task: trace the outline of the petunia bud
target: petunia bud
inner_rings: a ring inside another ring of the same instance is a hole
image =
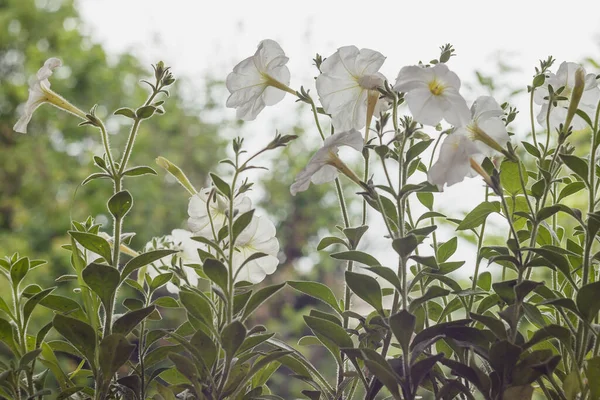
[[[571,125],[572,120],[577,110],[585,88],[585,72],[581,66],[575,71],[575,83],[572,91],[569,105],[564,125],[565,129],[568,130]]]
[[[192,195],[196,195],[197,191],[193,186],[187,177],[179,167],[163,157],[158,157],[155,161],[159,166],[163,168],[173,176],[177,179],[177,181]]]

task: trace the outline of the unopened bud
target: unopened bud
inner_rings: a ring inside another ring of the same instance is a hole
[[[585,88],[585,72],[583,68],[579,67],[575,73],[575,83],[572,91],[569,105],[567,115],[565,121],[564,127],[567,131],[571,125],[572,120],[575,115],[577,110]]]
[[[157,165],[163,168],[173,176],[191,195],[196,195],[197,191],[193,186],[187,177],[179,167],[163,157],[158,157],[155,161]]]

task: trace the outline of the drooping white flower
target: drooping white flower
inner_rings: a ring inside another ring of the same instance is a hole
[[[83,119],[87,119],[84,112],[71,104],[66,100],[50,89],[50,83],[48,79],[52,74],[54,69],[62,66],[62,62],[57,58],[49,58],[38,71],[35,78],[31,78],[29,89],[29,96],[27,101],[23,106],[23,113],[13,128],[16,132],[23,133],[27,133],[27,126],[30,121],[35,110],[43,103],[49,103],[59,108],[78,116]]]
[[[178,250],[178,253],[165,257],[154,262],[147,267],[147,273],[152,279],[159,274],[171,271],[175,268],[182,267],[182,271],[185,275],[188,283],[192,286],[196,286],[198,282],[198,275],[194,269],[184,264],[200,264],[200,258],[197,250],[205,247],[201,243],[191,239],[192,233],[183,229],[174,229],[171,234],[161,238],[152,241],[147,244],[144,250],[147,251],[163,249],[169,249]],[[166,288],[171,293],[178,293],[179,289],[173,282],[168,282]]]
[[[544,127],[548,126],[546,121],[549,105],[549,101],[543,98],[549,96],[548,85],[551,85],[555,91],[564,86],[564,90],[559,94],[569,99],[558,101],[556,108],[552,106],[549,119],[550,123],[550,129],[555,130],[560,124],[565,122],[569,105],[575,82],[575,73],[581,67],[585,76],[585,84],[583,94],[579,103],[578,108],[585,112],[594,121],[597,106],[600,99],[600,89],[595,74],[591,73],[586,75],[585,70],[580,64],[569,62],[562,62],[556,74],[549,72],[543,85],[535,90],[534,99],[536,103],[542,105],[541,109],[537,117],[538,123]],[[573,131],[585,129],[588,125],[580,116],[575,115],[572,121]]]
[[[501,118],[504,112],[495,100],[488,96],[481,96],[474,103],[471,109],[472,119],[467,125],[458,128],[446,137],[440,149],[439,156],[435,163],[430,169],[428,175],[428,181],[443,190],[444,185],[450,186],[461,181],[466,177],[472,177],[479,173],[472,168],[474,162],[478,165],[485,156],[491,156],[496,152],[502,151],[503,147],[510,140],[504,123]]]
[[[276,232],[275,227],[271,221],[265,217],[254,217],[250,223],[238,237],[235,244],[235,251],[233,257],[234,276],[236,281],[248,281],[254,283],[259,283],[268,275],[274,273],[279,263],[277,256],[279,249],[279,241],[275,236]],[[252,255],[260,252],[268,255],[251,261],[242,266],[245,260]]]
[[[197,236],[204,236],[213,239],[213,229],[216,234],[223,227],[227,220],[227,215],[229,212],[229,201],[219,194],[213,195],[209,202],[209,196],[212,190],[211,188],[202,189],[195,195],[190,198],[188,209],[188,228]],[[250,198],[242,195],[235,198],[233,206],[235,211],[240,214],[250,211],[252,204]]]
[[[248,121],[254,120],[264,107],[276,104],[284,98],[286,91],[295,95],[295,91],[288,87],[290,80],[290,72],[286,65],[288,58],[277,42],[268,39],[261,41],[255,54],[237,64],[226,79],[226,86],[231,94],[226,103],[227,107],[236,109],[237,118]]]
[[[333,181],[338,175],[338,171],[343,173],[358,184],[360,182],[359,178],[338,158],[339,146],[348,146],[358,151],[362,151],[364,142],[361,133],[356,130],[336,133],[326,138],[323,147],[319,149],[311,159],[305,168],[296,176],[295,181],[291,186],[290,191],[293,196],[299,192],[307,190],[311,182],[315,184],[319,184]]]
[[[377,115],[389,106],[384,100],[379,100],[379,93],[376,88],[384,85],[385,76],[378,72],[386,58],[381,53],[368,49],[359,49],[355,46],[346,46],[340,48],[320,65],[321,74],[316,78],[316,88],[325,111],[332,116],[332,122],[335,130],[341,132],[353,129],[361,130],[373,115]]]
[[[463,126],[469,119],[469,110],[466,102],[459,92],[461,84],[460,80],[456,74],[448,69],[445,64],[439,63],[432,67],[416,66],[405,66],[400,71],[394,87],[398,91],[405,92],[405,100],[415,120],[425,125],[435,126],[443,119],[455,126]]]

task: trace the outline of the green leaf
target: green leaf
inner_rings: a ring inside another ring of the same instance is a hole
[[[211,179],[219,191],[223,194],[228,198],[232,197],[231,196],[231,189],[229,185],[221,178],[217,175],[213,173],[210,173],[210,175]]]
[[[559,156],[566,166],[570,169],[585,182],[588,183],[588,178],[589,170],[587,161],[579,157],[572,155],[563,154],[559,154]]]
[[[176,299],[172,297],[166,296],[162,296],[164,297],[159,297],[155,299],[152,303],[154,305],[159,307],[168,308],[180,308],[180,306]]]
[[[122,115],[129,118],[134,119],[136,118],[136,114],[135,113],[132,109],[124,107],[125,108],[120,108],[114,112],[114,115]]]
[[[85,232],[69,231],[68,232],[71,236],[86,249],[95,253],[103,257],[106,262],[111,263],[112,261],[112,255],[111,248],[108,242],[103,238],[97,235]]]
[[[43,298],[39,303],[41,305],[50,309],[63,313],[69,313],[81,309],[80,305],[76,301],[66,297],[57,295],[50,294]]]
[[[194,334],[190,340],[190,344],[196,349],[208,369],[212,368],[213,365],[217,358],[217,348],[211,337],[201,330],[197,330]]]
[[[247,331],[243,323],[238,320],[234,320],[234,321],[224,327],[221,333],[221,343],[227,357],[231,360],[245,340]]]
[[[473,313],[469,313],[469,316],[474,320],[482,324],[486,327],[500,340],[507,339],[507,335],[506,330],[504,323],[500,320],[496,318],[486,315]]]
[[[235,242],[237,238],[242,232],[251,222],[253,218],[254,214],[254,209],[251,210],[240,215],[234,221],[232,229],[233,233],[233,242]]]
[[[263,288],[252,294],[246,305],[242,318],[241,317],[242,321],[246,320],[254,311],[255,309],[285,286],[285,281],[284,283],[268,286]]]
[[[187,358],[179,354],[175,353],[169,353],[168,357],[174,364],[177,370],[187,379],[193,384],[196,385],[199,380],[200,376],[199,372],[193,362]]]
[[[156,309],[155,305],[151,305],[151,306],[128,312],[120,317],[114,321],[112,329],[113,333],[125,335],[129,334],[133,329]]]
[[[132,177],[146,175],[150,174],[151,175],[157,175],[157,172],[152,168],[148,166],[140,166],[136,167],[133,167],[128,169],[124,171],[123,175],[126,176]]]
[[[339,347],[353,347],[353,341],[343,327],[340,326],[330,321],[321,318],[309,316],[304,316],[305,322],[317,337],[324,337],[330,340]]]
[[[517,163],[507,160],[502,162],[500,169],[500,181],[503,189],[509,193],[514,196],[522,191],[519,174],[519,167],[521,168],[521,172],[526,184],[527,174],[525,168],[521,163]]]
[[[339,244],[344,246],[348,249],[348,244],[342,239],[337,237],[331,236],[327,237],[324,237],[319,243],[317,247],[318,252],[319,251],[323,250],[332,245]]]
[[[600,357],[594,357],[587,360],[587,367],[585,371],[589,387],[591,394],[591,400],[600,400]]]
[[[433,209],[434,199],[433,193],[427,192],[419,192],[418,194],[417,192],[417,197],[420,203],[424,206],[429,210],[431,211]]]
[[[408,164],[411,160],[419,156],[422,152],[426,150],[434,140],[430,139],[431,140],[424,140],[419,142],[415,144],[407,150],[405,158],[405,162]]]
[[[401,311],[389,317],[389,324],[392,331],[402,348],[404,357],[408,357],[409,353],[408,349],[416,326],[416,317],[412,314],[405,310],[401,310]]]
[[[541,154],[539,150],[536,147],[529,143],[524,141],[520,142],[522,143],[526,151],[530,154],[537,158],[541,158]]]
[[[166,250],[156,250],[145,253],[142,254],[133,258],[127,262],[124,267],[121,274],[121,281],[124,281],[131,273],[140,268],[162,258],[173,254],[179,252],[176,250]]]
[[[554,267],[560,271],[566,279],[570,282],[573,287],[577,287],[577,286],[571,275],[571,268],[569,262],[567,258],[561,254],[551,249],[544,247],[540,248],[523,248],[523,250],[528,250],[533,252],[541,256],[549,263],[551,268]]]
[[[586,187],[585,183],[580,181],[576,181],[566,185],[560,192],[557,201],[559,201],[567,197],[580,191]]]
[[[111,214],[118,220],[122,220],[132,207],[133,205],[133,199],[131,195],[126,189],[115,194],[109,199],[108,204],[108,208]]]
[[[389,268],[380,266],[376,266],[368,269],[368,270],[373,272],[386,280],[390,283],[397,289],[401,292],[402,290],[401,284],[400,280],[395,272]]]
[[[48,288],[30,297],[26,302],[24,306],[23,313],[23,320],[25,327],[33,311],[36,306],[56,288]]]
[[[227,294],[228,288],[228,271],[224,264],[220,261],[213,258],[209,258],[204,261],[203,266],[203,270],[207,277],[218,286]]]
[[[497,202],[484,202],[475,207],[472,211],[468,213],[460,223],[456,229],[457,230],[463,230],[476,228],[482,224],[490,214],[496,212],[500,212],[500,203],[496,201]]]
[[[436,256],[437,262],[442,263],[446,261],[456,252],[457,246],[458,238],[455,236],[448,241],[440,245],[437,250]]]
[[[489,271],[485,271],[480,274],[477,280],[477,286],[478,286],[484,290],[489,292],[491,290],[492,278],[491,274]]]
[[[600,296],[597,295],[600,293],[600,281],[590,283],[582,286],[578,292],[576,298],[577,308],[584,319],[588,322],[590,322],[597,316],[600,309]]]
[[[130,343],[123,334],[114,333],[104,337],[99,346],[99,365],[103,375],[104,382],[110,381],[120,367],[128,361],[136,346]]]
[[[167,272],[158,275],[153,278],[149,286],[150,292],[153,292],[166,284],[171,281],[172,278],[174,274],[171,272]]]
[[[401,399],[398,387],[398,383],[397,379],[395,375],[389,367],[387,368],[376,362],[369,360],[365,360],[365,364],[371,373],[376,377],[383,383],[393,396],[394,399]]]
[[[329,287],[323,284],[318,282],[304,281],[289,281],[288,284],[290,286],[294,289],[315,298],[320,300],[327,304],[331,307],[337,312],[341,315],[342,311],[338,304],[335,296]]]
[[[120,275],[117,269],[110,266],[101,264],[91,263],[83,270],[82,275],[84,281],[93,292],[96,293],[102,302],[107,311],[111,306],[112,301],[120,282]]]
[[[156,112],[157,108],[154,106],[150,105],[146,105],[141,107],[136,110],[136,118],[139,119],[145,119],[149,118]]]
[[[441,287],[434,285],[429,287],[423,296],[415,299],[410,303],[409,308],[410,313],[414,313],[417,308],[426,302],[432,299],[439,297],[447,296],[450,292],[449,290],[441,288]]]
[[[506,389],[503,394],[502,400],[531,400],[534,392],[534,387],[528,384],[528,385],[513,386]]]
[[[13,352],[17,356],[19,353],[14,339],[15,333],[13,327],[9,322],[4,319],[0,318],[0,341],[5,343]]]
[[[346,282],[348,286],[355,294],[377,310],[378,312],[383,313],[382,296],[381,288],[377,280],[370,276],[349,271],[346,271],[345,276]]]
[[[211,307],[208,301],[203,297],[196,293],[190,291],[182,290],[179,294],[180,300],[185,309],[194,317],[206,323],[211,325],[213,324]]]
[[[84,322],[77,319],[59,314],[55,314],[53,321],[54,328],[78,350],[81,352],[91,365],[94,365],[96,345],[96,332],[91,326]]]
[[[543,341],[549,338],[555,338],[559,340],[563,345],[568,346],[565,348],[571,348],[571,333],[569,329],[565,327],[558,325],[554,324],[550,324],[536,331],[529,340],[529,341],[522,346],[524,350],[528,349],[534,345]]]
[[[358,262],[364,264],[368,266],[377,266],[381,264],[376,258],[367,253],[361,251],[353,250],[341,252],[331,254],[331,257],[335,259],[350,261]]]
[[[13,287],[18,287],[19,283],[21,282],[28,272],[30,268],[30,260],[26,257],[22,257],[11,266],[10,273],[11,280]]]
[[[407,257],[418,247],[419,241],[415,234],[410,234],[404,237],[398,238],[393,240],[392,245],[393,249],[403,258]]]

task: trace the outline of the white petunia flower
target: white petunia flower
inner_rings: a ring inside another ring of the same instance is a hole
[[[268,275],[274,273],[279,263],[277,256],[279,249],[279,241],[275,236],[276,232],[275,227],[271,221],[265,217],[254,217],[250,223],[238,237],[235,244],[236,251],[234,252],[233,259],[234,275],[235,281],[248,281],[254,283],[259,283]],[[260,252],[268,255],[251,261],[242,266],[243,262],[252,255]]]
[[[381,53],[368,49],[359,49],[354,46],[346,46],[340,48],[320,65],[321,74],[316,78],[316,88],[325,112],[332,115],[332,122],[335,130],[340,132],[354,129],[359,130],[363,128],[366,123],[370,123],[371,117],[385,110],[390,106],[384,100],[380,100],[377,88],[382,86],[386,78],[378,71],[386,59]]]
[[[288,58],[277,42],[268,39],[261,41],[255,54],[236,65],[231,73],[226,77],[226,86],[231,94],[226,103],[227,107],[236,109],[237,118],[248,121],[254,120],[264,107],[273,105],[282,100],[287,92],[295,95],[295,91],[288,87],[290,80],[290,72],[286,65]]]
[[[443,190],[444,185],[450,186],[461,181],[466,177],[472,177],[481,172],[472,169],[474,165],[478,166],[484,157],[491,156],[496,152],[501,152],[504,146],[510,140],[504,123],[501,118],[504,112],[495,100],[488,96],[481,96],[474,103],[471,109],[472,119],[466,126],[458,128],[444,139],[437,161],[430,169],[428,175],[428,181]]]
[[[311,159],[305,168],[297,175],[295,180],[290,189],[291,194],[295,195],[299,192],[307,190],[311,182],[315,184],[319,184],[333,181],[337,176],[339,171],[346,175],[355,182],[360,184],[360,179],[338,158],[339,146],[348,146],[358,151],[362,151],[364,142],[361,133],[356,130],[351,130],[344,132],[340,132],[330,136],[325,139],[323,147],[319,149]]]
[[[557,106],[550,109],[550,129],[555,130],[560,124],[565,122],[569,105],[575,82],[575,73],[581,67],[585,76],[585,84],[583,94],[579,103],[578,108],[585,112],[592,120],[594,120],[598,103],[600,99],[600,89],[597,82],[595,74],[591,73],[586,75],[582,66],[576,63],[570,62],[563,62],[560,66],[556,74],[549,73],[542,87],[537,88],[534,97],[536,103],[542,105],[540,112],[537,117],[537,121],[541,126],[546,127],[546,120],[550,101],[543,99],[549,95],[548,86],[550,84],[555,91],[564,86],[564,90],[559,94],[569,99],[558,101]],[[580,116],[575,115],[572,121],[573,131],[585,129],[588,125]]]
[[[149,242],[145,247],[145,252],[153,250],[166,249],[171,249],[180,251],[175,256],[171,255],[158,260],[147,266],[147,272],[152,279],[159,274],[171,271],[175,268],[179,268],[179,260],[183,264],[200,264],[200,258],[197,250],[204,247],[204,245],[191,239],[192,233],[183,229],[174,229],[170,235]],[[182,265],[183,271],[189,284],[195,287],[198,283],[198,276],[195,270],[189,266]],[[173,282],[168,282],[166,288],[171,293],[178,293],[179,289]]]
[[[442,62],[431,67],[417,66],[408,66],[401,68],[394,87],[397,91],[405,92],[405,100],[415,120],[425,125],[435,126],[443,119],[455,126],[463,126],[469,119],[469,110],[466,102],[459,92],[461,82],[457,75],[453,72]]]
[[[207,202],[212,189],[202,189],[195,195],[190,198],[188,209],[188,226],[193,233],[197,236],[204,236],[209,238],[213,238],[213,229],[216,234],[222,228],[227,221],[227,214],[229,211],[229,201],[218,194],[213,195],[207,208]],[[246,196],[239,196],[235,198],[233,206],[238,215],[249,211],[252,207],[251,200]]]
[[[48,79],[56,68],[62,66],[62,62],[57,58],[49,58],[39,70],[34,78],[30,82],[28,101],[24,104],[22,115],[13,128],[16,132],[23,133],[27,133],[27,126],[30,121],[35,110],[43,103],[49,103],[61,109],[71,113],[83,119],[87,119],[86,114],[73,105],[56,93],[50,89],[50,83]]]

